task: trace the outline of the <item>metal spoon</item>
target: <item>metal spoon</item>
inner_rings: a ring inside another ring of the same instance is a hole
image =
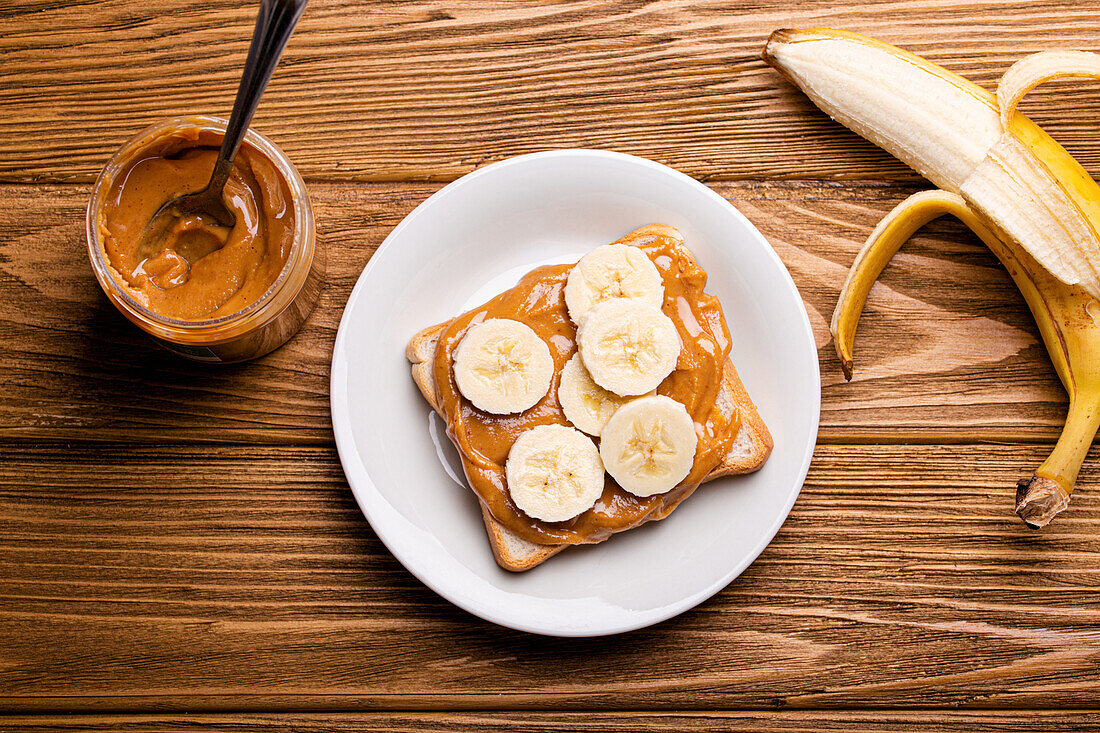
[[[155,251],[167,232],[182,218],[197,215],[206,215],[222,226],[232,228],[236,222],[236,216],[223,202],[223,190],[232,170],[234,160],[264,90],[271,77],[289,38],[305,7],[307,0],[261,0],[255,28],[236,98],[218,156],[210,180],[204,189],[170,199],[159,208],[143,231],[137,251],[149,254]]]

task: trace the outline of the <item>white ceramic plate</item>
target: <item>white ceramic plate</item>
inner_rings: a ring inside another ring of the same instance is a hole
[[[820,383],[815,345],[803,303],[785,267],[760,233],[729,203],[702,184],[663,165],[632,156],[592,150],[564,150],[512,158],[471,173],[432,195],[391,232],[367,265],[349,299],[334,348],[331,381],[332,420],[340,458],[356,499],[377,535],[404,566],[434,591],[471,613],[504,626],[547,635],[595,636],[637,629],[678,615],[721,590],[756,558],[783,523],[803,483],[815,445],[820,405]],[[666,519],[616,536],[599,545],[571,549],[528,572],[514,574],[500,569],[493,559],[475,496],[464,484],[456,453],[413,382],[404,354],[407,341],[422,328],[448,319],[514,285],[521,275],[539,264],[574,261],[589,250],[654,221],[676,226],[709,276],[708,291],[720,297],[734,341],[732,358],[774,437],[775,448],[764,468],[753,475],[708,482]]]

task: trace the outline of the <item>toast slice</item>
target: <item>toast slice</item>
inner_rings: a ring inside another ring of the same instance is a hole
[[[759,469],[769,456],[773,446],[772,436],[744,387],[732,362],[727,360],[723,371],[721,388],[717,399],[717,408],[730,415],[736,408],[740,413],[740,427],[729,452],[720,464],[706,477],[705,481],[725,476],[749,473]],[[494,556],[501,567],[517,573],[534,567],[560,552],[570,545],[544,545],[531,542],[518,536],[492,517],[486,506],[482,503],[482,514]],[[414,336],[407,346],[406,355],[411,365],[413,379],[432,409],[440,413],[432,366],[439,337],[448,324],[442,323],[425,329]]]

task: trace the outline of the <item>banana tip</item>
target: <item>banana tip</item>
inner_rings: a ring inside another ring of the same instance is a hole
[[[846,381],[851,382],[853,375],[853,371],[854,365],[852,353],[850,346],[845,346],[845,342],[838,336],[838,330],[835,318],[834,323],[830,329],[837,357],[840,362],[841,368],[845,377]]]
[[[791,39],[792,30],[783,28],[773,31],[770,35],[761,53],[761,58],[770,65],[774,66],[774,46],[789,42]]]
[[[1029,479],[1022,479],[1017,482],[1016,505],[1015,512],[1030,529],[1042,529],[1058,514],[1068,506],[1070,499],[1069,493],[1055,480],[1043,477],[1034,476]]]

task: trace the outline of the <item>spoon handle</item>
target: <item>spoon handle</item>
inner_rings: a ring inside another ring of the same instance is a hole
[[[224,138],[208,188],[219,192],[231,174],[232,163],[259,102],[293,30],[302,14],[307,0],[261,0],[255,28],[244,69]]]

